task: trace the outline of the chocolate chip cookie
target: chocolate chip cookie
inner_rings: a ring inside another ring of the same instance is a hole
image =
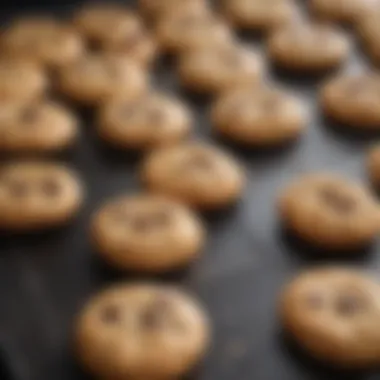
[[[48,79],[45,73],[38,67],[34,64],[25,61],[9,59],[0,60],[0,97],[3,103],[12,103],[12,105],[17,104],[29,103],[38,99],[45,95],[49,85]]]
[[[102,51],[107,51],[115,53],[119,53],[145,66],[151,64],[157,56],[157,47],[153,37],[145,27],[143,22],[137,14],[120,5],[112,4],[93,4],[84,6],[74,17],[74,23],[81,34],[89,41],[91,46]]]
[[[25,18],[14,21],[4,32],[2,36],[1,43],[2,51],[9,57],[30,60],[40,64],[45,65],[50,68],[60,67],[76,60],[84,53],[84,44],[79,34],[74,31],[74,29],[51,18],[41,17]]]
[[[200,361],[205,354],[210,340],[210,328],[207,316],[197,302],[180,290],[173,287],[158,284],[137,283],[133,284],[121,284],[101,292],[88,302],[79,316],[75,330],[76,351],[80,362],[87,370],[99,378],[110,379],[159,379],[180,378]]]
[[[256,51],[240,45],[230,45],[232,46],[195,49],[181,56],[179,64],[179,73],[181,84],[188,89],[195,92],[214,94],[223,92],[242,85],[247,85],[259,82],[263,76],[264,70],[263,60],[260,54]]]
[[[292,21],[295,11],[295,5],[293,0],[224,0],[222,3],[222,7],[223,13],[227,19],[231,21],[235,26],[262,32],[269,32],[276,28]]]
[[[280,302],[280,317],[285,330],[289,332],[300,345],[314,357],[335,366],[349,368],[359,368],[377,366],[380,362],[380,335],[378,327],[380,320],[380,288],[379,284],[359,271],[341,267],[324,267],[306,271],[294,279],[284,290]]]
[[[37,162],[25,162],[6,163],[0,167],[0,228],[5,230],[18,231],[27,231],[54,227],[65,224],[76,215],[83,201],[83,188],[76,174],[71,170],[60,164]]]
[[[93,217],[91,230],[94,247],[105,260],[118,269],[127,270],[134,270],[148,272],[162,272],[177,269],[186,265],[197,258],[204,244],[205,232],[203,225],[196,215],[186,207],[172,200],[159,196],[142,194],[131,196],[121,196],[106,203]]]
[[[126,99],[136,98],[146,91],[149,83],[149,79],[147,73],[131,60],[123,57],[104,54],[93,54],[84,57],[78,61],[66,67],[61,72],[58,81],[58,89],[64,94],[74,100],[89,106],[98,105],[114,97],[122,97]]]
[[[165,149],[160,149],[149,155],[143,164],[141,176],[143,182],[151,191],[173,197],[200,209],[216,209],[224,207],[236,202],[243,192],[245,181],[245,176],[242,167],[227,153],[215,147],[195,142],[191,142]]]
[[[76,118],[69,110],[62,106],[51,102],[44,102],[35,104],[17,107],[7,106],[0,107],[0,152],[13,153],[48,153],[60,151],[73,145],[78,134],[78,122]]]
[[[380,75],[374,72],[352,75],[343,74],[335,77],[325,83],[322,87],[320,93],[320,102],[326,116],[339,123],[360,130],[380,130],[380,110],[378,106],[380,99]]]
[[[298,22],[279,28],[270,35],[268,39],[268,54],[274,65],[291,71],[312,72],[320,72],[336,68],[344,63],[348,56],[350,51],[350,41],[346,35],[334,26],[315,23]]]
[[[296,181],[285,189],[282,193],[279,200],[279,208],[280,216],[285,226],[302,238],[320,247],[332,250],[342,250],[362,247],[372,242],[380,230],[380,208],[378,203],[370,192],[360,185],[330,173],[320,173],[303,177]]]
[[[307,121],[305,108],[301,102],[293,96],[278,88],[271,87],[266,85],[257,85],[259,86],[237,89],[226,93],[217,100],[212,107],[211,112],[211,116],[214,131],[222,136],[235,142],[249,146],[264,147],[288,142],[298,137],[306,126]]]
[[[184,139],[189,133],[192,126],[192,120],[191,111],[179,100],[164,94],[156,92],[146,94],[146,95],[131,101],[118,100],[112,101],[105,105],[100,113],[98,130],[100,135],[106,142],[119,147],[130,149],[147,149],[160,146],[172,144]]]

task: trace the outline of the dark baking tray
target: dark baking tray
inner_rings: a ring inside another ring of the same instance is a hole
[[[282,286],[293,274],[306,267],[333,260],[318,255],[286,234],[278,223],[275,201],[279,190],[294,177],[303,173],[329,169],[366,183],[364,167],[364,152],[372,140],[365,136],[347,134],[325,122],[318,111],[316,100],[316,91],[320,78],[298,78],[272,72],[273,77],[292,90],[308,103],[311,120],[306,134],[292,146],[267,152],[249,151],[231,147],[247,168],[249,179],[247,191],[241,202],[233,208],[217,214],[205,216],[210,235],[203,257],[188,270],[163,277],[162,281],[169,281],[186,286],[198,295],[210,312],[214,327],[214,344],[204,363],[189,377],[201,380],[233,380],[380,379],[380,373],[345,373],[328,369],[304,355],[282,335],[276,316],[276,300]],[[97,259],[89,245],[87,228],[90,214],[105,199],[121,193],[139,189],[137,170],[140,157],[106,149],[98,140],[94,132],[92,114],[83,111],[83,121],[81,141],[77,148],[60,159],[77,167],[87,185],[88,193],[87,202],[79,218],[67,228],[37,235],[0,237],[0,350],[1,380],[80,380],[89,378],[76,365],[71,348],[71,335],[73,318],[89,296],[106,286],[122,279],[133,279],[132,275],[124,276],[109,269]],[[156,77],[157,85],[185,97],[192,106],[197,116],[196,130],[199,135],[212,142],[208,117],[209,101],[183,93],[178,85],[173,64],[169,59],[157,64]],[[52,2],[45,0],[30,4],[25,0],[3,2],[1,10],[4,19],[24,12],[43,11],[66,15],[77,2]],[[338,261],[376,270],[380,265],[380,245],[375,245],[357,255],[342,258]],[[345,69],[355,71],[365,64],[356,51]],[[256,44],[255,38],[245,35],[246,42]]]

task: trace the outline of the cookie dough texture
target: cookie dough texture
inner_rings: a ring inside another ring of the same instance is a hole
[[[228,21],[232,22],[232,24],[245,29],[251,29],[256,31],[267,32],[273,31],[274,29],[291,22],[295,15],[295,6],[294,1],[290,0],[223,0],[221,5],[222,11]]]
[[[296,277],[285,289],[280,300],[280,317],[285,330],[291,334],[298,343],[314,357],[337,367],[358,368],[377,366],[380,361],[380,335],[378,327],[380,320],[380,285],[365,274],[355,270],[341,267],[323,267],[321,268],[308,270]]]
[[[44,96],[49,86],[49,82],[45,73],[35,64],[25,61],[10,59],[0,60],[0,96],[3,102],[4,103],[17,104],[21,104],[33,102]]]
[[[298,22],[280,28],[270,35],[268,39],[268,54],[274,65],[291,71],[312,72],[317,72],[329,70],[336,68],[343,64],[350,52],[350,41],[347,36],[339,29],[331,25],[327,25],[315,23]]]
[[[210,339],[210,329],[208,319],[204,312],[197,302],[177,288],[157,284],[135,283],[117,285],[100,293],[90,300],[79,315],[75,330],[75,340],[78,359],[87,370],[102,379],[164,379],[179,378],[194,367],[204,356],[208,347]]]
[[[279,210],[280,216],[285,226],[305,240],[320,247],[333,250],[340,250],[356,248],[369,244],[379,234],[380,222],[380,212],[379,205],[369,190],[354,182],[329,173],[318,173],[300,178],[286,188],[279,197]]]
[[[183,140],[189,133],[192,127],[192,115],[190,109],[183,103],[179,100],[170,96],[157,92],[149,93],[133,101],[116,100],[108,103],[100,110],[98,131],[103,140],[115,146],[128,149],[149,149],[161,146],[170,145]]]
[[[159,196],[143,194],[139,195],[121,196],[109,201],[94,215],[91,226],[93,245],[102,257],[113,266],[122,270],[133,270],[151,272],[160,272],[177,269],[186,265],[197,258],[205,242],[205,230],[199,218],[188,208],[172,200]]]
[[[2,51],[6,56],[23,60],[28,60],[45,66],[49,68],[54,68],[61,67],[78,59],[84,52],[84,44],[79,34],[77,34],[73,28],[52,18],[42,17],[32,17],[30,18],[25,18],[14,21],[3,33],[0,44]]]
[[[139,16],[135,13],[120,5],[110,4],[87,4],[78,11],[74,18],[74,24],[78,30],[92,46],[99,50],[109,52],[121,54],[144,66],[149,65],[154,61],[157,55],[157,46],[153,37],[147,29]]]
[[[141,178],[143,182],[151,191],[173,197],[185,203],[200,209],[215,209],[222,208],[236,202],[244,190],[245,180],[244,171],[238,162],[229,154],[215,147],[196,142],[189,142],[165,149],[156,150],[147,157],[142,166]]]
[[[66,223],[76,215],[83,201],[84,191],[80,180],[72,170],[60,164],[22,161],[1,165],[0,170],[0,228],[5,230],[18,231],[24,231],[55,227]]]
[[[143,70],[134,62],[127,58],[112,55],[102,54],[93,54],[82,58],[82,59],[64,68],[61,72],[58,81],[58,89],[65,95],[73,100],[85,105],[92,106],[101,104],[115,97],[121,97],[125,99],[132,99],[138,97],[146,91],[149,84],[148,74]]]
[[[305,128],[307,123],[307,117],[305,108],[301,102],[293,96],[280,89],[264,85],[256,85],[258,86],[238,89],[223,94],[213,105],[211,111],[211,116],[214,131],[229,140],[248,146],[263,147],[285,143],[295,139],[300,135]]]
[[[322,87],[320,93],[320,102],[326,116],[339,123],[356,129],[365,131],[376,130],[380,129],[380,110],[378,106],[380,99],[380,75],[374,72],[362,73],[364,74],[353,75],[341,74],[327,81]]]
[[[5,105],[1,108],[0,115],[0,152],[11,153],[50,153],[60,151],[73,145],[78,135],[78,122],[76,118],[69,110],[62,106],[51,102],[44,102],[40,103],[18,107]]]
[[[232,45],[225,47],[202,48],[194,50],[182,55],[179,64],[179,73],[181,84],[187,89],[196,92],[210,94],[218,94],[243,85],[246,86],[260,81],[264,72],[264,62],[262,57],[256,50],[250,49],[244,46]]]

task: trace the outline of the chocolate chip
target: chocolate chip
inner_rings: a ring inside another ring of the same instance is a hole
[[[360,311],[365,307],[365,304],[363,300],[360,296],[351,294],[347,294],[339,297],[336,302],[336,308],[337,312],[341,315],[348,316],[355,314]]]
[[[101,318],[103,322],[109,324],[118,322],[120,319],[120,310],[118,306],[110,304],[103,309],[102,308],[101,314]]]
[[[25,181],[13,179],[14,180],[10,180],[7,185],[10,192],[12,196],[19,197],[24,197],[28,194],[29,188],[28,184]]]
[[[171,304],[167,297],[159,295],[152,301],[144,311],[141,317],[141,325],[145,328],[154,329],[159,328],[163,326],[167,323],[170,316]]]
[[[342,214],[346,214],[352,212],[355,208],[356,204],[355,199],[340,192],[336,189],[329,187],[331,188],[325,188],[320,191],[320,195],[324,202],[332,209],[338,213]]]
[[[56,196],[59,192],[61,188],[60,185],[56,179],[52,178],[48,178],[43,181],[41,185],[41,189],[44,195],[49,196],[47,197],[52,197]]]

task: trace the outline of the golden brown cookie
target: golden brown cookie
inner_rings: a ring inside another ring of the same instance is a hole
[[[197,302],[180,290],[173,287],[158,284],[137,283],[133,284],[121,284],[103,291],[88,302],[79,316],[75,330],[76,351],[80,362],[90,372],[99,378],[106,379],[163,379],[180,378],[197,364],[205,354],[210,340],[210,328],[207,316]]]
[[[150,65],[156,57],[157,53],[157,47],[153,37],[144,26],[143,22],[137,14],[120,5],[103,3],[87,5],[80,9],[74,18],[74,24],[78,30],[90,43],[94,47],[102,51],[107,51],[115,53],[119,53],[143,65]]]
[[[25,61],[9,59],[0,60],[0,97],[4,103],[9,103],[13,105],[27,103],[38,100],[46,93],[49,85],[48,78],[42,70],[34,64]]]
[[[376,6],[376,0],[337,0],[333,1],[327,0],[311,0],[309,3],[309,7],[312,13],[319,18],[329,21],[334,21],[349,24],[355,23],[359,19],[363,16],[362,15],[372,11]]]
[[[250,29],[263,32],[268,32],[292,21],[295,11],[295,5],[293,0],[223,0],[222,5],[223,15],[236,26],[246,29]]]
[[[374,72],[355,75],[339,75],[328,81],[322,86],[320,93],[320,102],[325,115],[337,122],[359,130],[380,130],[380,110],[378,106],[380,99],[380,75]]]
[[[188,52],[196,48],[202,48],[217,47],[231,44],[234,40],[233,34],[230,28],[224,21],[213,14],[207,13],[188,13],[184,12],[179,14],[175,13],[170,13],[158,21],[156,28],[156,36],[159,46],[164,50],[171,53],[179,53]]]
[[[99,134],[106,142],[119,147],[130,149],[147,149],[172,144],[183,140],[190,132],[192,125],[192,117],[190,109],[179,100],[173,97],[156,92],[147,94],[134,100],[129,100],[125,101],[120,99],[107,103],[100,112],[98,130]]]
[[[227,153],[215,147],[200,143],[191,142],[164,149],[158,150],[149,155],[143,164],[141,176],[143,182],[151,191],[173,197],[200,209],[216,209],[225,207],[235,202],[242,194],[245,183],[245,176],[242,167]]]
[[[50,102],[45,102],[18,107],[6,106],[0,107],[0,152],[13,153],[48,153],[60,151],[73,145],[78,135],[78,122],[75,116],[67,109],[60,105]]]
[[[305,108],[301,102],[292,95],[288,94],[280,89],[264,85],[237,89],[223,94],[213,105],[211,111],[211,115],[214,131],[222,136],[235,142],[249,146],[264,147],[288,142],[298,137],[306,126],[307,121]]]
[[[13,231],[24,231],[55,227],[69,222],[77,213],[83,201],[83,188],[79,179],[73,171],[60,164],[37,162],[16,162],[0,166],[0,228]]]
[[[314,357],[335,366],[349,368],[359,368],[377,366],[380,362],[380,333],[378,327],[380,320],[380,288],[379,284],[359,271],[341,267],[324,267],[306,271],[294,279],[284,290],[280,302],[280,317],[285,330],[291,334],[298,343]]]
[[[186,265],[197,258],[205,242],[205,230],[199,218],[186,207],[174,201],[164,197],[145,194],[130,196],[121,196],[108,202],[94,215],[91,225],[91,233],[94,247],[105,260],[113,266],[122,270],[134,270],[148,272],[162,272],[177,269]]]
[[[380,207],[372,194],[367,189],[356,183],[333,174],[323,173],[305,176],[299,179],[282,191],[279,201],[279,212],[284,225],[302,238],[320,247],[333,250],[342,250],[358,248],[371,243],[380,230]]]
[[[259,82],[263,75],[264,69],[263,60],[260,54],[256,51],[240,45],[230,45],[225,47],[219,47],[195,49],[181,56],[178,68],[181,84],[188,89],[195,92],[206,93],[220,93],[244,85],[244,86]]]
[[[305,72],[322,71],[329,70],[337,67],[344,63],[347,58],[350,51],[350,41],[346,35],[334,26],[312,23],[298,22],[279,28],[270,35],[268,39],[268,54],[274,65],[288,70]]]
[[[147,73],[131,60],[122,57],[103,54],[84,56],[81,60],[80,60],[64,68],[60,73],[58,81],[58,89],[65,95],[74,100],[86,105],[98,105],[114,97],[122,97],[125,99],[132,99],[140,96],[146,91],[149,84],[149,79]]]
[[[14,21],[4,32],[2,36],[1,43],[2,52],[9,57],[29,60],[52,68],[59,67],[70,63],[78,59],[84,52],[84,45],[80,36],[70,27],[51,18],[43,17],[36,17],[34,18],[25,18]]]
[[[360,19],[357,23],[356,30],[358,34],[364,50],[368,57],[374,64],[379,65],[380,63],[380,41],[379,43],[380,35],[380,9],[378,8],[377,10],[368,14]]]

